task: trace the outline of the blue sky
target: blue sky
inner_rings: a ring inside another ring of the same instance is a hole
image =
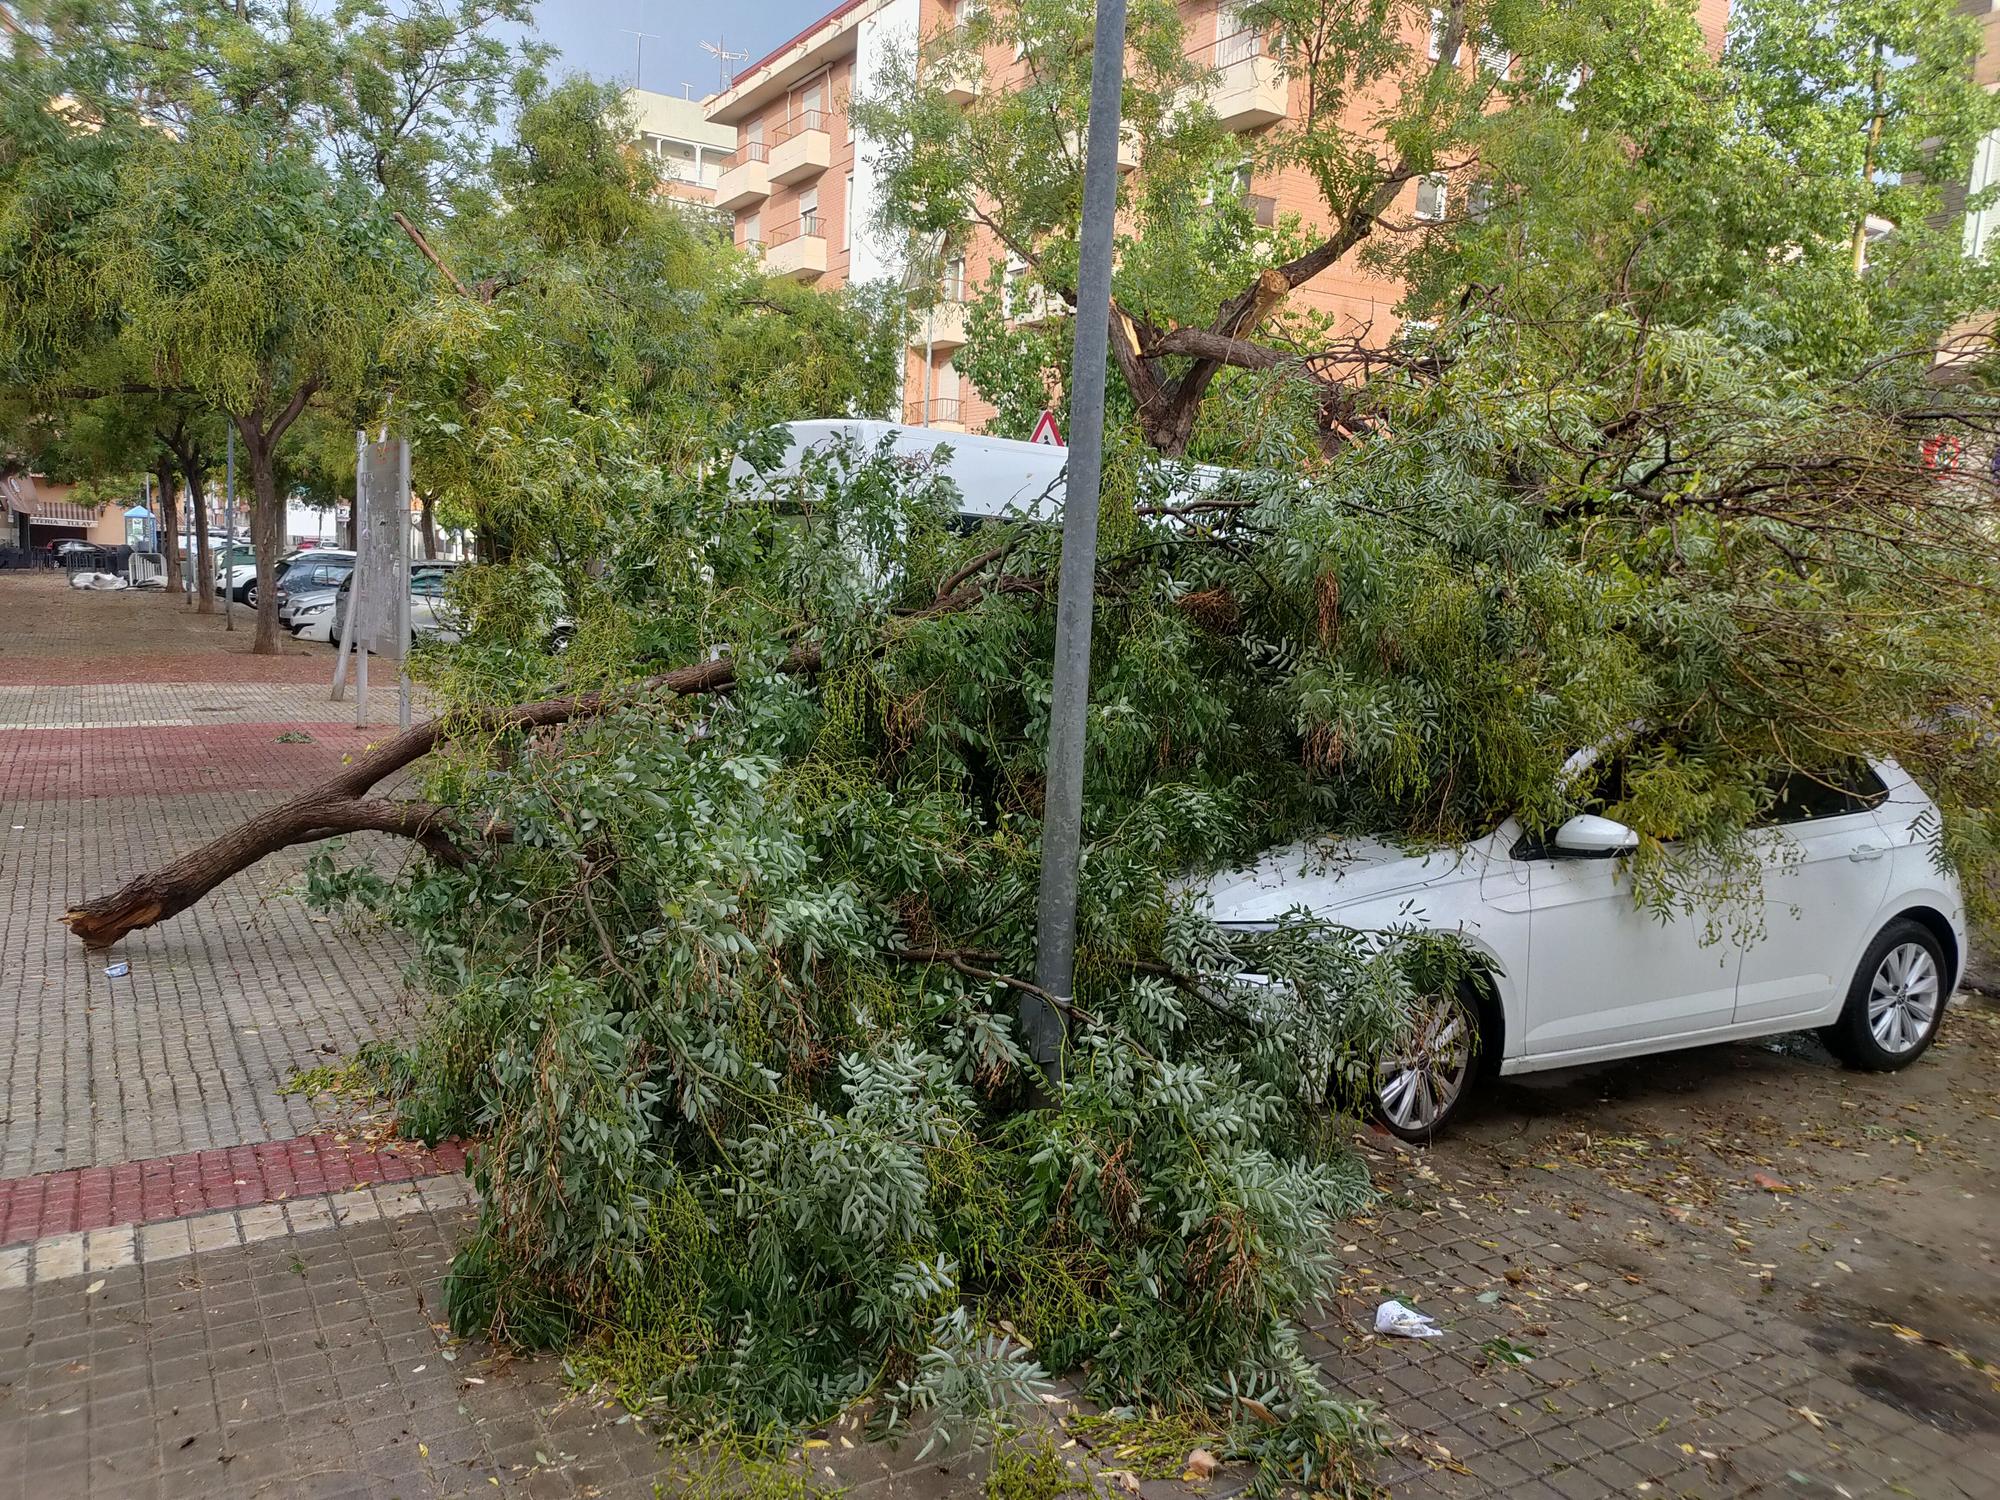
[[[700,48],[701,41],[722,42],[728,50],[757,59],[832,8],[838,0],[738,0],[721,6],[697,4],[689,0],[548,0],[537,8],[538,32],[562,53],[551,74],[578,71],[606,81],[631,82],[638,40],[630,32],[645,32],[642,86],[664,93],[680,94],[685,83],[697,98],[717,89],[718,61]],[[745,63],[732,60],[730,69],[740,69]]]

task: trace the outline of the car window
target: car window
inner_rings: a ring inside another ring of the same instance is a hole
[[[445,576],[440,570],[420,571],[412,576],[411,591],[413,595],[430,598],[442,598],[445,592]]]
[[[1811,771],[1796,769],[1775,774],[1769,781],[1771,800],[1758,822],[1764,826],[1790,824],[1869,811],[1887,797],[1886,788],[1872,768],[1861,762],[1850,762],[1827,770]]]

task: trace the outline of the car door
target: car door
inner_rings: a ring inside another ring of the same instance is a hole
[[[1530,893],[1530,975],[1525,1052],[1531,1057],[1638,1047],[1728,1027],[1734,1012],[1738,950],[1725,934],[1712,933],[1705,917],[1676,910],[1663,918],[1638,904],[1627,858],[1577,855],[1531,846],[1520,851],[1527,862]]]
[[[1815,1023],[1838,1007],[1887,891],[1891,872],[1890,841],[1876,813],[1887,791],[1872,768],[1858,764],[1823,773],[1792,772],[1777,779],[1767,825],[1754,835],[1764,869],[1763,932],[1745,945],[1739,973],[1736,1021],[1781,1028],[1788,1022]]]

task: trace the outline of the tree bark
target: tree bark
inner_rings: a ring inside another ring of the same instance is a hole
[[[279,492],[275,470],[276,447],[317,390],[317,381],[307,380],[294,391],[284,408],[265,426],[262,409],[230,417],[243,443],[252,487],[251,529],[256,571],[256,631],[252,650],[256,654],[277,654],[280,650],[276,590],[276,563],[284,541],[285,499]]]
[[[194,597],[197,614],[214,614],[218,608],[213,584],[215,563],[213,556],[206,469],[197,452],[183,459],[183,476],[187,483],[190,513],[195,525],[196,566],[194,572]]]
[[[419,490],[417,494],[420,508],[421,530],[425,559],[434,561],[438,556],[438,536],[435,522],[433,497],[429,492]]]
[[[352,761],[327,781],[247,821],[216,840],[108,894],[71,907],[61,919],[86,946],[99,949],[187,909],[219,884],[280,849],[354,831],[382,831],[416,839],[437,857],[454,862],[464,858],[463,845],[505,841],[504,829],[465,829],[446,812],[429,804],[372,799],[366,795],[381,781],[455,738],[540,728],[587,719],[658,693],[691,696],[727,692],[735,685],[737,666],[733,658],[719,658],[651,677],[616,693],[597,692],[479,711],[455,719],[433,719],[401,733]],[[1001,574],[982,587],[962,569],[947,580],[932,603],[903,619],[926,619],[970,610],[989,594],[1044,593],[1042,578]],[[805,644],[793,647],[777,670],[791,676],[816,672],[823,661],[820,646]],[[1004,548],[979,560],[980,566],[1004,560]]]
[[[160,549],[166,560],[168,575],[161,597],[172,601],[177,590],[184,589],[184,572],[180,559],[180,540],[174,478],[174,466],[170,456],[162,452],[153,473],[159,498],[159,520],[161,528]]]
[[[252,649],[255,654],[277,654],[279,650],[276,591],[276,559],[281,549],[284,513],[283,500],[278,491],[272,449],[253,420],[239,422],[252,491],[250,525],[255,567],[256,606],[256,630]]]
[[[463,845],[504,839],[504,831],[467,829],[432,804],[378,799],[366,796],[379,782],[455,738],[545,727],[590,718],[656,692],[688,696],[729,691],[736,681],[736,662],[725,657],[649,678],[631,690],[612,694],[597,692],[478,712],[462,718],[433,720],[412,727],[354,760],[325,782],[241,824],[219,838],[108,894],[71,907],[61,919],[87,947],[101,948],[186,910],[225,880],[283,848],[357,831],[383,831],[416,840],[436,857],[455,862],[464,858]],[[816,670],[822,658],[818,646],[797,646],[780,668],[793,675]]]

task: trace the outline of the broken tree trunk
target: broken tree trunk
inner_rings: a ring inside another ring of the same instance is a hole
[[[440,860],[463,861],[468,847],[505,841],[504,829],[468,830],[446,809],[417,801],[376,799],[367,795],[377,784],[451,740],[471,735],[547,727],[593,717],[659,693],[689,696],[726,692],[736,683],[736,660],[720,658],[645,679],[629,688],[483,710],[417,725],[368,751],[325,782],[249,820],[214,841],[112,892],[69,909],[61,919],[87,947],[100,948],[185,910],[225,880],[283,848],[353,832],[380,831],[414,839]],[[947,579],[932,603],[898,617],[904,623],[970,610],[988,595],[1042,594],[1044,580],[1002,573],[980,584],[972,575],[1005,558],[1005,546],[982,555]],[[815,672],[823,661],[819,645],[795,645],[776,670],[789,676]]]
[[[371,749],[323,783],[259,815],[158,870],[138,876],[113,893],[73,906],[61,919],[87,947],[101,948],[186,910],[220,883],[281,849],[353,832],[378,831],[414,839],[439,859],[463,860],[464,845],[499,841],[500,831],[464,829],[447,810],[422,802],[368,797],[378,783],[450,741],[468,735],[545,727],[593,717],[659,692],[688,696],[728,691],[735,683],[736,663],[725,657],[649,678],[629,690],[546,700],[422,723]],[[789,673],[810,672],[818,667],[821,653],[815,645],[794,648],[779,670]]]

